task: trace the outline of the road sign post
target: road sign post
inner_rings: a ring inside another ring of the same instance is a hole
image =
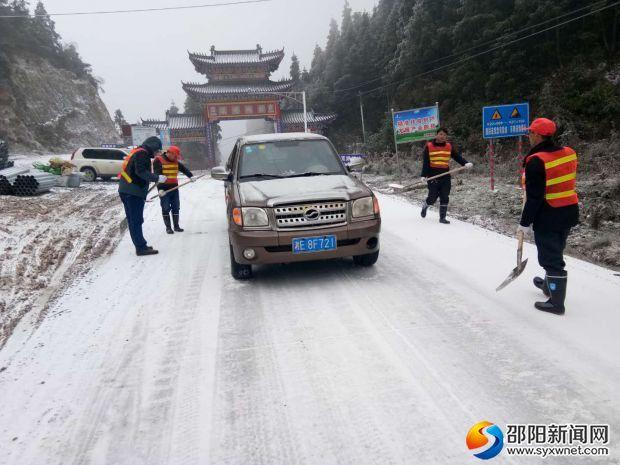
[[[489,161],[490,175],[490,179],[491,191],[494,191],[495,180],[494,177],[494,159],[495,155],[494,150],[494,142],[491,138],[489,145]]]
[[[522,145],[521,136],[526,135],[529,124],[529,103],[512,104],[483,107],[482,112],[483,137],[490,140],[489,145],[489,157],[491,184],[491,190],[494,190],[494,158],[495,154],[494,139],[514,137],[519,137],[519,159],[521,163]]]

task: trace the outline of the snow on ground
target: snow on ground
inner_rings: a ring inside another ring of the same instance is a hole
[[[222,185],[210,179],[193,184],[182,192],[182,234],[165,235],[157,204],[149,206],[145,227],[147,239],[162,252],[156,257],[136,257],[126,234],[112,256],[70,287],[30,338],[12,337],[0,353],[0,464],[320,464],[479,464],[464,445],[467,430],[482,419],[498,423],[610,423],[611,457],[579,459],[579,463],[619,463],[616,436],[620,430],[618,342],[620,279],[612,271],[570,258],[567,315],[559,317],[535,311],[532,302],[542,297],[530,283],[539,270],[532,245],[525,246],[530,262],[520,279],[498,294],[494,289],[514,267],[516,240],[463,222],[440,226],[433,212],[423,221],[416,207],[394,197],[380,196],[384,219],[381,256],[374,269],[356,268],[350,259],[258,268],[255,281],[237,283],[229,275]],[[494,463],[537,464],[544,460],[500,455]],[[567,458],[548,458],[544,463],[567,464]]]
[[[580,200],[580,224],[571,230],[567,245],[568,253],[600,265],[607,266],[620,270],[620,177],[611,177],[606,178],[593,175],[588,178],[579,180],[578,189]],[[519,189],[517,176],[497,180],[494,191],[490,190],[489,181],[487,177],[466,172],[453,177],[449,211],[448,215],[488,229],[506,234],[513,234],[520,218],[523,192]],[[373,188],[385,193],[393,193],[393,189],[389,188],[389,184],[397,181],[396,176],[364,175],[365,179]],[[404,197],[421,207],[427,196],[427,190],[425,186],[397,196]],[[416,182],[419,177],[403,176],[402,182],[406,184]]]
[[[119,223],[122,217],[115,183],[90,183],[78,189],[55,188],[49,193],[34,197],[1,196],[0,201],[2,220],[0,232],[0,348],[22,318],[27,317],[32,322],[37,322],[44,314],[51,300],[74,279],[92,266],[95,260],[110,253],[120,239]]]

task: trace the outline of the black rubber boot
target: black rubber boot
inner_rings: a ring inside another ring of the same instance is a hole
[[[449,222],[446,218],[447,212],[447,206],[440,206],[440,217],[439,222],[443,224],[450,224],[450,220]]]
[[[171,226],[171,220],[169,214],[164,214],[163,216],[163,220],[166,227],[166,232],[169,234],[174,234],[174,232]]]
[[[547,276],[546,281],[550,294],[549,300],[545,302],[536,302],[535,307],[539,310],[559,315],[563,315],[565,313],[565,309],[564,305],[567,285],[567,276]]]
[[[158,254],[159,252],[151,247],[138,251],[137,249],[136,251],[136,255],[139,256],[145,256]]]
[[[179,225],[179,214],[173,214],[172,217],[173,217],[174,231],[179,232],[183,232],[184,230]]]
[[[533,280],[534,285],[542,291],[546,297],[550,297],[550,295],[549,290],[547,286],[546,279],[541,278],[536,276]]]
[[[421,213],[421,217],[424,218],[426,217],[429,206],[427,203],[425,203],[422,208]]]

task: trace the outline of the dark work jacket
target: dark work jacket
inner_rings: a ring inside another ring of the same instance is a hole
[[[446,172],[450,170],[450,168],[432,168],[430,165],[430,161],[428,149],[428,145],[425,145],[423,152],[423,165],[422,170],[421,177],[430,177],[438,175]],[[463,158],[457,150],[454,144],[452,143],[451,158],[463,166],[469,162]],[[446,143],[440,144],[435,141],[432,142],[439,147],[442,147],[446,145]],[[448,175],[443,177],[446,178],[451,177]]]
[[[189,178],[193,178],[193,173],[182,163],[178,161],[178,167],[179,171]],[[159,175],[163,173],[163,168],[161,162],[156,158],[153,163],[153,170],[155,174]],[[160,190],[168,190],[177,187],[177,183],[166,184],[162,183],[158,183],[157,187],[159,191]],[[167,160],[171,162],[171,161],[164,153],[163,157]]]
[[[140,197],[144,199],[147,197],[149,183],[158,181],[158,176],[151,171],[151,159],[154,155],[151,149],[145,146],[140,146],[143,150],[136,152],[132,157],[127,166],[127,173],[132,179],[132,183],[129,183],[121,176],[119,180],[119,185],[118,192]]]
[[[530,150],[524,161],[526,180],[526,202],[524,206],[520,223],[524,227],[532,225],[535,231],[560,231],[569,229],[579,223],[579,208],[577,204],[564,207],[553,208],[545,201],[546,177],[544,163],[538,157],[530,158],[533,154],[541,152],[552,152],[562,149],[549,140],[541,143]]]

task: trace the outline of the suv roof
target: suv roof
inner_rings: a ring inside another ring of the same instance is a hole
[[[317,134],[299,132],[301,133],[282,133],[270,134],[250,135],[239,138],[241,144],[268,142],[292,140],[329,140],[325,137]]]
[[[76,151],[81,150],[87,150],[85,149],[92,150],[116,150],[127,151],[128,149],[124,147],[111,147],[107,148],[103,147],[80,147],[76,149]]]

